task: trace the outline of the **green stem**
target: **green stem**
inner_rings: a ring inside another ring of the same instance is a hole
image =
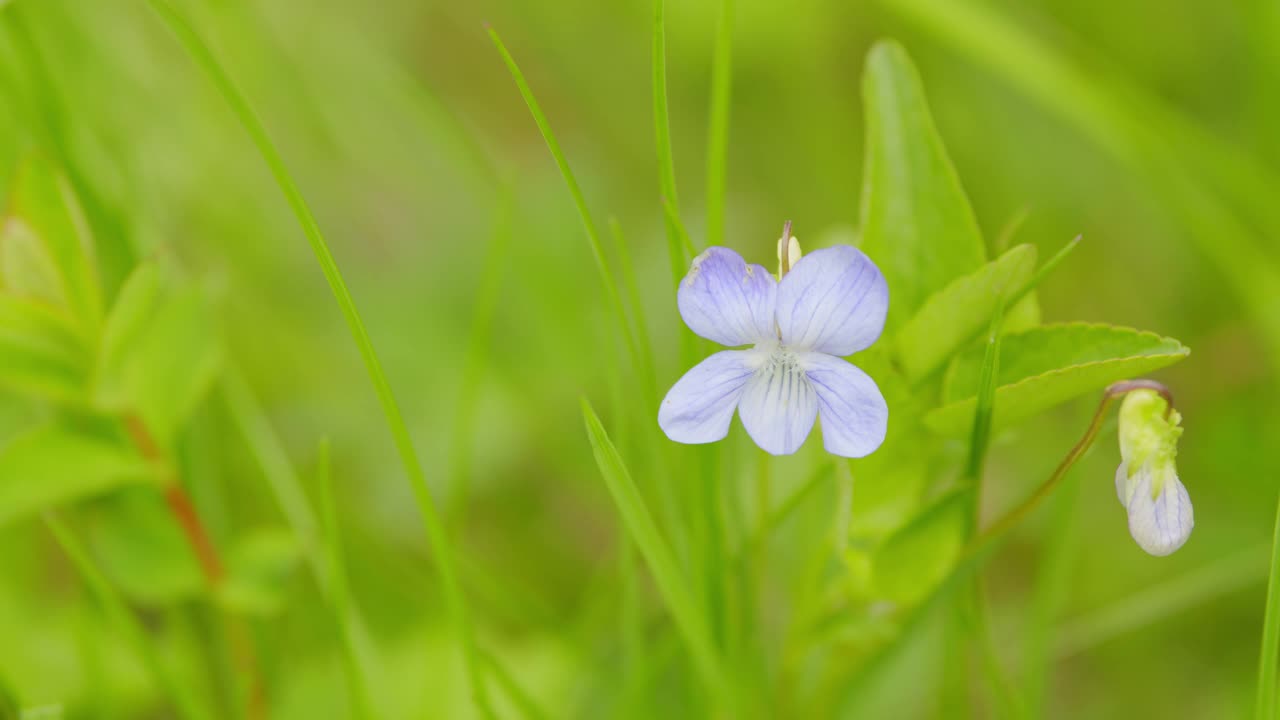
[[[1034,493],[1019,505],[1009,511],[976,537],[967,547],[962,556],[962,561],[973,559],[986,552],[1010,530],[1035,509],[1054,491],[1077,461],[1082,457],[1092,444],[1102,426],[1107,411],[1114,400],[1132,391],[1143,389],[1158,392],[1165,396],[1170,408],[1174,405],[1166,387],[1153,381],[1141,380],[1116,382],[1107,388],[1086,432],[1067,454],[1053,473]]]
[[[400,410],[366,328],[314,216],[262,123],[248,101],[189,22],[166,0],[146,0],[150,6],[171,30],[194,61],[208,76],[226,101],[249,136],[271,173],[300,226],[340,308],[369,375],[402,464],[413,490],[440,578],[450,617],[460,638],[467,677],[476,706],[484,717],[494,716],[488,701],[469,612],[458,578],[452,544],[426,481],[426,477]]]
[[[1271,720],[1276,717],[1277,691],[1277,657],[1280,652],[1280,505],[1278,505],[1276,522],[1273,539],[1259,667],[1258,691],[1255,717],[1259,720]]]

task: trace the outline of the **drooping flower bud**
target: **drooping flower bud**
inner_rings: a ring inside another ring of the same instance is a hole
[[[1120,502],[1127,508],[1130,533],[1141,548],[1155,557],[1169,555],[1185,543],[1194,525],[1194,513],[1188,493],[1178,478],[1176,467],[1177,442],[1182,433],[1180,413],[1170,406],[1165,396],[1155,390],[1141,389],[1127,393],[1119,412],[1119,439],[1122,461],[1116,473],[1116,488]]]

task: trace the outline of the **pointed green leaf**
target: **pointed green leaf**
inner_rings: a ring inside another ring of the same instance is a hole
[[[1045,326],[1005,336],[1002,347],[993,429],[1002,429],[1076,396],[1100,390],[1111,382],[1142,375],[1172,364],[1187,356],[1190,350],[1174,339],[1128,328],[1084,323],[1070,323]],[[924,421],[931,429],[946,434],[968,433],[976,402],[975,397],[982,358],[982,348],[976,348],[957,358],[948,372],[944,388],[945,405],[930,412]]]
[[[160,294],[160,277],[158,269],[153,263],[143,263],[136,268],[124,282],[105,321],[95,377],[94,402],[99,407],[111,410],[128,410],[132,399],[130,381],[131,369],[128,364],[137,360],[133,349],[144,340],[161,305]]]
[[[864,176],[862,212],[863,248],[885,273],[891,296],[888,327],[898,328],[932,295],[961,275],[974,271],[985,261],[985,249],[976,220],[930,115],[920,78],[905,51],[896,43],[882,41],[871,48],[862,86],[866,111],[866,162]]]
[[[916,314],[904,325],[895,338],[895,349],[902,372],[912,381],[919,381],[938,369],[966,344],[973,340],[988,324],[998,304],[1009,300],[1022,289],[1034,273],[1037,253],[1032,245],[1019,245],[974,272],[958,278],[930,297]],[[1019,322],[1026,322],[1027,308],[1020,308]]]
[[[14,439],[0,450],[0,525],[37,513],[103,493],[131,484],[144,483],[155,479],[154,470],[127,445],[80,429],[49,424],[30,431]]]
[[[162,442],[167,442],[180,428],[215,378],[221,362],[221,349],[216,336],[208,303],[196,288],[173,288],[153,265],[145,264],[138,267],[124,285],[104,325],[102,347],[94,390],[96,407],[113,412],[138,412]]]
[[[7,268],[3,274],[5,285],[24,292],[36,292],[45,299],[50,295],[69,310],[89,338],[96,334],[102,315],[101,291],[95,267],[93,241],[81,208],[69,183],[51,163],[39,157],[33,157],[26,162],[17,176],[0,239],[0,244],[9,245],[16,243],[20,249],[9,248],[4,254]],[[17,278],[19,272],[38,268],[41,275],[38,286],[32,287],[30,278]],[[18,266],[9,266],[9,262],[18,262]]]

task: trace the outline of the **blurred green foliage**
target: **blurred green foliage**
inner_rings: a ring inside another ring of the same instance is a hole
[[[176,3],[250,100],[315,214],[369,330],[445,518],[497,717],[713,716],[713,706],[766,716],[949,717],[1006,715],[989,683],[1003,673],[1029,717],[1223,717],[1245,714],[1255,691],[1280,427],[1270,370],[1280,367],[1280,216],[1271,202],[1280,155],[1280,12],[1262,1],[1231,4],[897,0],[730,4],[729,46],[716,44],[721,2],[668,2],[664,43],[672,163],[654,149],[654,6],[648,2],[261,2]],[[0,716],[60,706],[66,718],[253,717],[257,691],[270,717],[469,717],[476,713],[435,558],[364,368],[295,219],[237,118],[147,3],[13,0],[0,8],[0,572]],[[726,443],[706,449],[671,446],[654,424],[657,398],[702,346],[680,324],[671,276],[684,230],[699,248],[708,234],[770,267],[778,228],[790,217],[805,248],[860,242],[891,278],[891,333],[855,361],[882,384],[894,418],[883,453],[834,467],[815,436],[796,457],[765,458],[736,424]],[[1115,435],[1106,433],[1064,486],[984,564],[989,671],[977,641],[954,639],[964,593],[936,593],[972,529],[961,469],[987,354],[979,339],[997,309],[1012,301],[993,373],[994,431],[980,493],[983,524],[1029,495],[1077,438],[1106,382],[1159,370],[1185,419],[1179,463],[1200,523],[1188,546],[1169,558],[1149,558],[1130,541],[1113,489]],[[497,28],[537,97],[594,218],[609,218],[619,242],[584,245],[578,212],[484,27]],[[184,486],[226,566],[215,593],[163,493]],[[731,54],[731,94],[711,79],[716,49]],[[724,168],[714,121],[727,108]],[[614,270],[616,302],[593,275]],[[1085,239],[1065,258],[1053,256],[1077,233]],[[140,453],[138,422],[156,448]]]

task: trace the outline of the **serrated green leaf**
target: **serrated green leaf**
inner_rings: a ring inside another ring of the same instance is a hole
[[[919,310],[901,329],[895,337],[895,351],[899,365],[909,381],[918,381],[933,373],[966,344],[973,340],[988,324],[999,302],[1008,302],[1034,275],[1037,253],[1032,245],[1018,245],[974,272],[958,278],[930,297]],[[1018,322],[1027,322],[1028,308],[1021,308]]]
[[[217,599],[224,608],[241,614],[264,617],[278,614],[285,608],[292,582],[305,556],[295,536],[286,528],[268,528],[254,531],[240,539],[227,555],[227,578],[219,589]]]
[[[866,162],[863,187],[862,222],[863,248],[885,273],[891,298],[887,327],[898,328],[932,295],[960,276],[978,269],[985,260],[985,249],[975,217],[931,118],[919,76],[902,46],[882,40],[869,53],[863,84],[864,103],[866,110]]]
[[[133,484],[145,483],[155,479],[154,469],[125,444],[78,429],[57,425],[47,425],[30,431],[14,439],[0,451],[0,525],[37,513]]]
[[[199,565],[181,528],[169,510],[160,491],[155,488],[137,488],[114,494],[92,505],[88,536],[89,545],[103,570],[124,595],[137,602],[158,607],[178,602],[197,595],[203,588],[203,578]]]
[[[4,235],[0,240],[6,245],[16,242],[20,249],[5,251],[4,260],[11,261],[17,256],[24,265],[9,267],[4,276],[6,287],[11,287],[16,283],[26,291],[37,291],[40,297],[50,294],[76,318],[86,337],[96,336],[102,315],[101,291],[95,267],[93,241],[78,201],[70,185],[53,164],[37,155],[27,160],[16,177],[3,228]],[[42,275],[39,286],[32,286],[30,277],[19,278],[17,273],[29,271],[38,267]]]
[[[1069,323],[1045,326],[1006,336],[1003,341],[993,429],[1003,428],[1074,397],[1101,389],[1111,382],[1142,375],[1177,362],[1188,355],[1190,350],[1174,339],[1128,328],[1084,323]],[[950,435],[968,433],[973,414],[982,352],[979,347],[957,358],[949,370],[944,387],[944,406],[931,411],[925,418],[925,425],[938,432]]]
[[[872,557],[872,586],[876,597],[904,604],[912,604],[924,597],[947,576],[964,546],[964,535],[968,520],[968,491],[958,490],[945,495],[920,512],[913,520],[888,538],[877,548]]]

